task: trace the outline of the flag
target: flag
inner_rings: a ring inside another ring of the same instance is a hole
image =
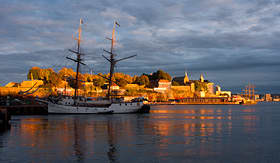
[[[120,28],[120,26],[116,20],[115,23],[115,24],[119,26]]]

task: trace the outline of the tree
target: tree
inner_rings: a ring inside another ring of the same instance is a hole
[[[172,81],[172,86],[180,86],[180,84],[178,82],[174,81]]]
[[[157,80],[164,79],[170,81],[171,81],[171,77],[167,72],[163,72],[165,71],[159,69],[159,70],[155,72],[151,75],[149,75],[150,80]]]
[[[143,74],[139,77],[136,77],[135,81],[133,83],[135,84],[148,86],[150,82],[149,79],[149,77],[147,75]]]
[[[92,82],[92,75],[87,73],[83,75],[85,80],[85,82]]]
[[[48,84],[49,82],[51,86],[58,87],[63,87],[64,86],[63,83],[63,79],[61,79],[59,75],[55,72],[53,72],[49,75],[49,79]]]
[[[32,67],[29,71],[28,76],[27,74],[27,78],[30,80],[31,79],[40,80],[44,80],[45,82],[49,82],[49,81],[53,72],[54,74],[55,72],[54,70],[50,68],[46,69],[42,69],[38,67]]]
[[[94,79],[93,80],[93,85],[97,87],[100,87],[104,85],[105,81],[105,79],[101,78],[96,78]]]
[[[121,87],[123,87],[127,85],[128,83],[125,79],[121,78],[117,79],[116,78],[116,83]]]
[[[39,80],[40,78],[40,73],[41,69],[38,67],[32,67],[29,71],[27,77],[27,79],[31,80],[32,79]]]
[[[60,78],[64,79],[63,78],[71,77],[75,78],[76,74],[77,73],[72,70],[74,69],[63,67],[58,73],[60,77]]]

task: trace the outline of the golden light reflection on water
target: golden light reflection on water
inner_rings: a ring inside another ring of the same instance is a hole
[[[119,144],[123,142],[122,146],[128,146],[132,148],[137,143],[137,138],[145,136],[149,137],[152,142],[148,142],[159,151],[155,152],[159,157],[169,155],[164,150],[171,144],[181,144],[192,145],[199,142],[199,145],[206,144],[211,139],[216,139],[217,143],[222,134],[231,136],[232,132],[236,117],[241,118],[242,128],[245,133],[252,133],[256,132],[256,123],[259,119],[255,113],[257,109],[249,108],[241,109],[237,116],[234,109],[197,108],[189,108],[171,109],[167,107],[161,107],[152,110],[150,114],[138,115],[106,115],[96,116],[96,118],[88,117],[88,120],[82,116],[62,117],[58,117],[51,120],[47,117],[31,118],[22,118],[17,128],[11,128],[11,134],[18,135],[20,132],[20,137],[19,142],[15,142],[11,138],[10,143],[18,143],[26,147],[33,149],[32,156],[37,154],[36,150],[42,150],[47,149],[51,150],[55,147],[59,148],[58,154],[64,157],[72,155],[79,159],[83,159],[85,153],[89,153],[93,157],[100,152],[96,146],[101,142],[107,145],[108,160],[116,160],[120,151]],[[184,139],[178,142],[175,137],[179,135]],[[201,150],[202,154],[207,154],[207,151]]]
[[[195,139],[199,138],[200,155],[214,155],[208,151],[206,145],[209,141],[209,139],[216,139],[215,143],[222,143],[221,137],[225,135],[231,136],[235,119],[241,119],[243,123],[242,127],[245,133],[256,133],[256,121],[258,120],[258,116],[255,115],[257,109],[251,108],[247,108],[239,110],[247,115],[238,114],[240,112],[229,108],[225,109],[205,108],[197,109],[199,108],[191,109],[168,109],[164,107],[160,107],[155,110],[151,111],[159,120],[170,119],[175,118],[180,120],[181,126],[176,125],[176,130],[181,130],[185,138],[184,144],[190,145],[196,143]],[[172,125],[172,120],[161,124],[160,131],[157,132],[163,136],[171,136],[178,132],[174,131],[174,125]],[[173,144],[172,139],[166,139],[168,140],[163,146],[167,144]],[[159,151],[158,156],[161,156],[166,154],[165,152]],[[191,155],[189,150],[187,155]]]
[[[179,114],[184,115],[184,118],[187,119],[202,119],[200,120],[209,119],[220,119],[218,120],[225,119],[229,119],[229,121],[232,117],[231,116],[231,110],[228,111],[227,115],[221,116],[224,114],[221,109],[216,110],[216,111],[213,109],[199,109],[179,110],[166,109],[163,109],[159,110],[152,110],[151,113],[160,114],[162,114],[156,117],[157,118],[166,118],[171,117],[170,114]]]
[[[256,112],[256,109],[254,108],[246,108],[242,109],[242,113],[243,112],[251,113]]]
[[[221,134],[226,133],[231,135],[232,131],[233,119],[233,110],[229,108],[229,109],[202,108],[200,109],[166,109],[166,107],[160,107],[152,111],[153,114],[156,114],[156,119],[170,119],[174,118],[182,120],[182,125],[184,136],[189,137],[194,135],[203,137],[207,136],[211,136],[215,134]],[[254,108],[245,108],[240,110],[248,115],[242,115],[239,117],[243,119],[243,127],[246,132],[256,132],[256,122],[259,118],[255,115],[256,109]],[[174,127],[171,122],[167,122],[163,123],[159,129],[158,133],[163,136],[168,136],[173,133],[172,130]],[[201,140],[204,141],[204,139]]]
[[[170,114],[195,114],[196,113],[195,110],[176,110],[166,109],[164,110],[151,110],[151,113],[155,113]]]

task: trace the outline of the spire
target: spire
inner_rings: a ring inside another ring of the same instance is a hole
[[[204,78],[202,73],[201,72],[200,78],[200,82],[204,82]]]
[[[188,81],[189,83],[189,78],[186,70],[185,72],[184,83],[185,85]]]
[[[33,73],[31,71],[30,76],[31,81],[33,81]]]

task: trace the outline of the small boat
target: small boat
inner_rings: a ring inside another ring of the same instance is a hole
[[[114,47],[115,39],[115,31],[116,25],[120,25],[115,21],[112,33],[111,44],[111,50],[109,51],[103,50],[110,54],[110,58],[103,56],[107,60],[110,62],[110,74],[108,79],[109,81],[109,86],[107,95],[106,99],[94,101],[87,98],[78,96],[78,90],[77,92],[79,77],[79,70],[80,64],[85,64],[80,61],[82,61],[81,57],[82,53],[80,51],[80,46],[82,27],[81,29],[82,24],[83,24],[81,19],[78,31],[77,46],[77,51],[69,49],[69,51],[75,53],[78,57],[75,59],[67,57],[66,58],[71,60],[77,63],[77,68],[75,81],[76,83],[74,97],[69,96],[65,96],[56,98],[51,98],[48,102],[48,113],[71,114],[102,114],[125,113],[146,113],[150,111],[150,106],[143,104],[145,98],[136,98],[129,102],[123,102],[125,101],[115,99],[111,97],[111,91],[112,79],[114,71],[114,67],[117,62],[136,56],[136,55],[131,56],[116,60],[114,57],[115,55],[113,51]]]

